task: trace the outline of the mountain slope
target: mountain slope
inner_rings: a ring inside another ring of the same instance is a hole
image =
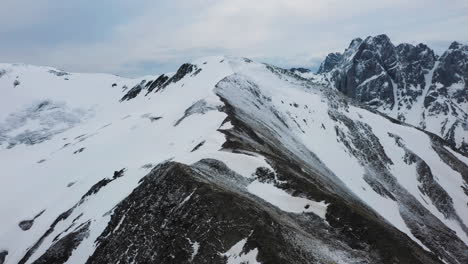
[[[25,84],[30,72],[9,73],[19,76],[20,85],[12,86],[11,78],[0,86],[2,93],[12,96],[1,101],[20,102],[9,110],[1,126],[5,140],[0,147],[0,163],[3,169],[0,207],[3,218],[0,233],[0,251],[4,252],[5,263],[219,263],[442,263],[463,263],[468,261],[467,196],[468,158],[452,148],[441,138],[358,106],[336,91],[328,89],[282,69],[240,58],[210,57],[183,65],[174,73],[161,75],[151,80],[131,80],[107,76],[100,82],[82,79],[76,95],[66,98],[60,92],[63,86],[36,76],[41,83]],[[85,116],[65,127],[61,120],[70,118],[48,118],[55,110],[65,114],[76,108],[81,109]],[[26,110],[28,116],[40,116],[37,126],[30,125],[31,118],[12,129],[12,116],[20,116]],[[49,135],[38,140],[16,140],[18,134],[38,134],[38,130]],[[55,87],[51,90],[26,97],[37,87]],[[36,105],[46,99],[56,104]],[[42,70],[40,76],[51,74]],[[130,88],[122,91],[123,84]]]
[[[318,76],[313,76],[317,82],[324,83],[336,88],[348,96],[377,110],[401,121],[414,125],[441,136],[462,152],[468,153],[468,95],[468,46],[455,42],[439,57],[427,46],[423,44],[414,45],[408,44],[402,44],[395,46],[386,35],[380,35],[373,37],[369,37],[364,40],[359,38],[352,41],[344,53],[330,53],[322,64],[318,72]]]

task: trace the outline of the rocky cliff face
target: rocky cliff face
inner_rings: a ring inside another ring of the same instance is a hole
[[[325,79],[328,84],[361,103],[365,104],[401,121],[409,123],[441,136],[463,152],[468,153],[468,106],[467,102],[468,86],[468,46],[455,42],[439,57],[427,46],[423,44],[414,45],[408,44],[400,44],[395,46],[386,35],[379,35],[374,37],[353,40],[343,54],[335,53],[328,55],[318,71],[319,79]]]

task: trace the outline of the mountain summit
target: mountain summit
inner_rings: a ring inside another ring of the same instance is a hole
[[[413,45],[409,44],[400,44],[395,46],[385,34],[363,39],[356,38],[343,53],[332,53],[328,55],[320,67],[318,74],[314,78],[335,88],[355,100],[399,120],[416,126],[441,136],[462,152],[468,153],[468,46],[454,41],[440,57],[435,54],[433,50],[424,44]]]

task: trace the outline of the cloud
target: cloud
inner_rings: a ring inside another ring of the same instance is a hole
[[[0,3],[0,33],[4,33],[22,29],[22,28],[30,26],[32,24],[41,23],[43,16],[47,16],[49,11],[51,10],[50,5],[51,0],[38,0],[34,1],[28,0],[2,0],[2,3]]]
[[[463,0],[415,0],[411,1],[395,0],[374,1],[370,0],[318,0],[314,1],[304,0],[160,0],[137,0],[130,3],[124,0],[82,1],[33,0],[4,0],[13,12],[0,11],[0,22],[13,21],[3,32],[9,31],[14,37],[9,40],[9,47],[0,44],[0,57],[23,60],[32,63],[53,65],[73,71],[104,72],[135,75],[174,70],[178,64],[202,56],[223,54],[249,57],[286,66],[312,66],[329,52],[342,51],[353,38],[386,33],[396,42],[425,42],[434,44],[439,51],[453,40],[468,42],[468,37],[460,25],[468,24],[468,4]],[[38,24],[56,27],[43,29],[43,34],[32,39],[29,46],[19,42],[12,32],[38,29]],[[63,14],[47,22],[47,15],[56,14],[58,9]],[[23,20],[17,17],[22,13],[31,15]],[[66,18],[71,16],[75,22],[71,23]]]

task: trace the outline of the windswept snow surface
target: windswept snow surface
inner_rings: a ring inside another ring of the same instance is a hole
[[[442,161],[433,148],[429,136],[412,127],[395,124],[384,117],[346,103],[344,99],[308,81],[270,66],[241,58],[209,57],[192,62],[200,71],[191,72],[160,90],[146,94],[146,90],[129,101],[118,102],[130,89],[143,81],[109,75],[68,73],[64,75],[51,73],[52,68],[21,65],[0,64],[6,73],[0,79],[0,143],[7,142],[21,133],[49,129],[47,139],[31,143],[19,141],[14,145],[0,144],[0,182],[0,248],[8,250],[6,263],[18,263],[47,230],[58,216],[71,208],[70,216],[56,224],[50,234],[39,244],[26,263],[31,263],[42,255],[54,242],[54,238],[61,238],[87,223],[91,224],[88,232],[66,263],[82,263],[94,252],[96,239],[107,226],[114,207],[132,192],[140,180],[157,164],[169,160],[190,164],[206,158],[218,159],[251,182],[246,188],[251,193],[285,211],[294,213],[311,212],[325,220],[329,202],[294,196],[272,183],[263,183],[253,179],[256,169],[262,166],[274,171],[264,157],[255,153],[235,153],[223,148],[226,138],[222,131],[232,129],[233,125],[226,121],[227,113],[220,111],[224,105],[221,97],[259,122],[278,138],[281,145],[304,162],[304,170],[312,170],[351,196],[362,201],[391,224],[423,246],[422,242],[414,236],[401,214],[406,201],[393,199],[375,191],[364,176],[375,173],[369,160],[361,158],[368,153],[360,153],[353,140],[357,136],[367,137],[366,126],[371,131],[390,160],[385,166],[397,183],[392,194],[404,193],[412,197],[468,244],[467,227],[468,223],[467,196],[461,187],[466,185],[460,173]],[[436,181],[448,194],[453,202],[455,215],[447,218],[421,190],[414,164],[405,163],[405,151],[391,135],[399,136],[405,147],[426,162],[434,175]],[[258,249],[243,251],[247,238],[240,241],[224,254],[230,263],[257,263]],[[63,119],[39,113],[40,118],[33,118],[23,109],[33,109],[31,115],[36,115],[33,105],[45,101],[50,102],[66,115],[81,113],[74,122],[64,123]],[[97,193],[82,197],[93,185],[106,178],[111,179]],[[18,226],[18,222],[31,219],[44,209],[43,214],[36,218],[30,230],[24,231]],[[187,110],[201,100],[210,108],[187,115]],[[361,125],[357,131],[352,131],[345,119]],[[466,165],[466,157],[454,152],[454,156]],[[199,246],[198,242],[193,242],[194,259]],[[26,116],[21,122],[10,120],[21,115]],[[114,174],[122,169],[123,176],[112,179]],[[17,78],[21,84],[12,85]]]

